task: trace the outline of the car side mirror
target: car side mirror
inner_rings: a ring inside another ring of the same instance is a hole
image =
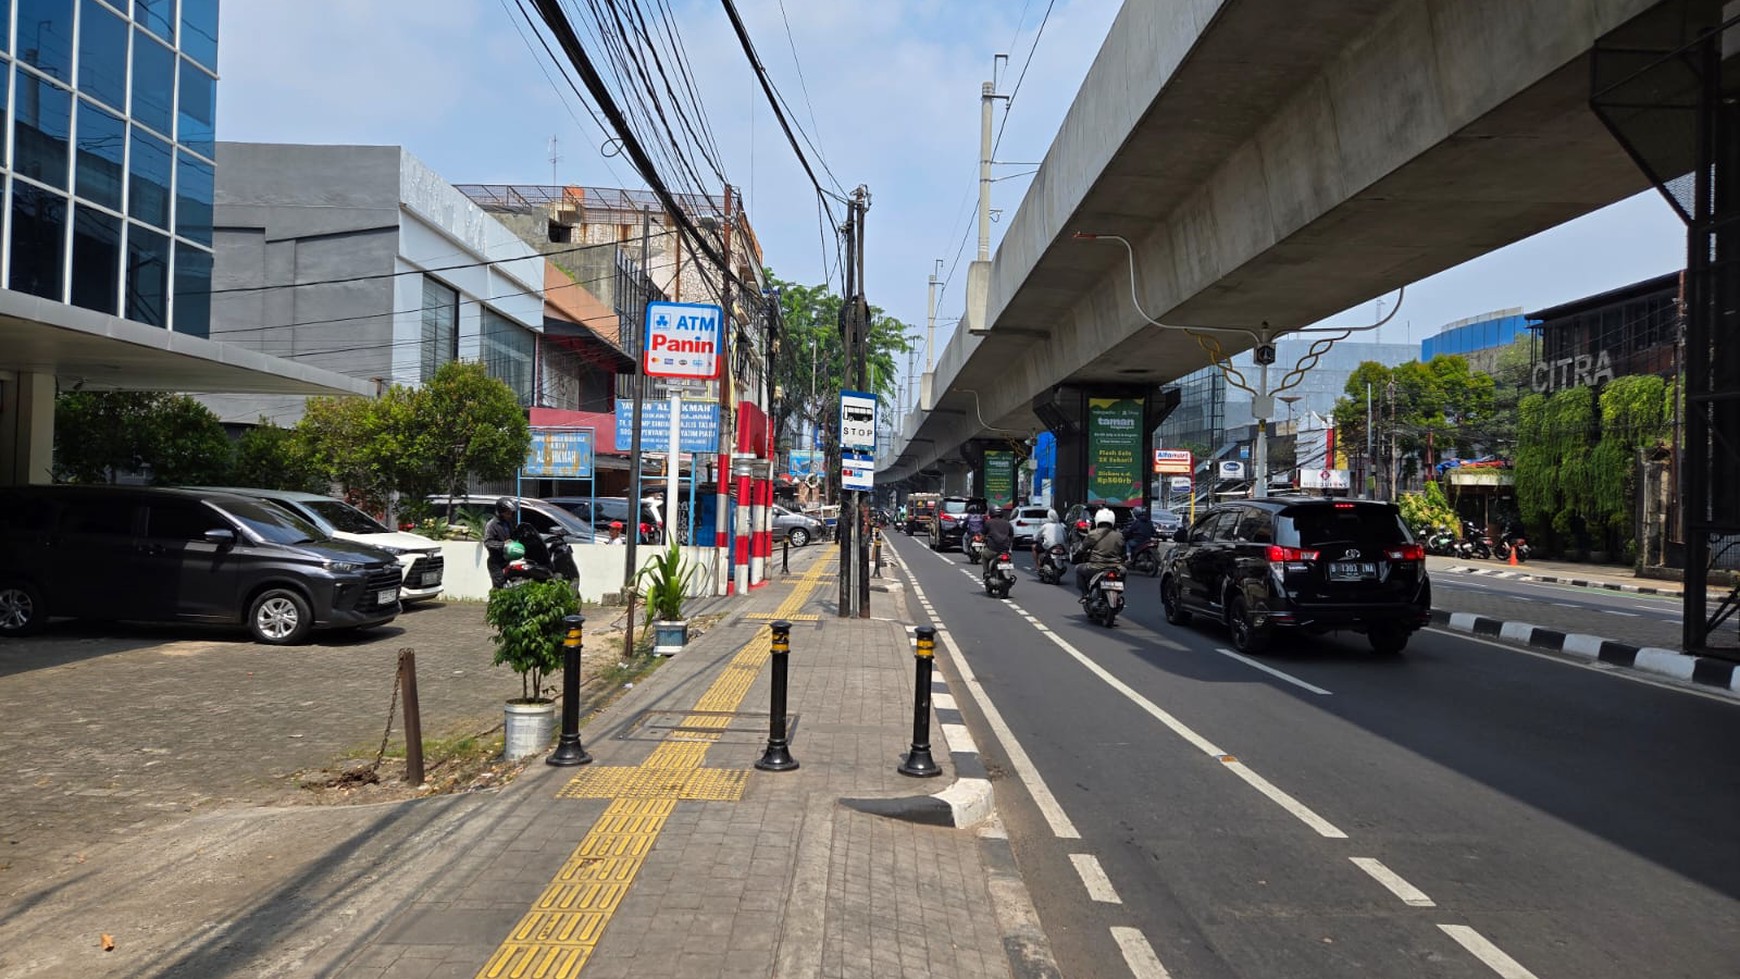
[[[207,542],[222,547],[233,546],[237,539],[234,531],[230,529],[211,529],[204,532],[203,539]]]
[[[1174,542],[1184,543],[1189,541],[1189,533],[1187,528],[1181,527],[1173,533],[1172,538]]]

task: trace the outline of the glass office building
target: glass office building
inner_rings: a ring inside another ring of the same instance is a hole
[[[8,0],[0,27],[0,101],[7,139],[0,146],[0,174],[4,180],[4,207],[0,209],[5,288],[204,338],[209,333],[215,131],[218,0]]]

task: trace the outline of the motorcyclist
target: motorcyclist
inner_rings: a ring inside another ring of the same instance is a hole
[[[1132,556],[1156,537],[1156,528],[1152,522],[1149,510],[1145,507],[1138,507],[1133,510],[1131,521],[1123,534],[1125,542],[1126,556]]]
[[[1066,546],[1067,534],[1066,528],[1055,509],[1047,509],[1046,520],[1034,538],[1034,554],[1035,566],[1038,567],[1044,556],[1051,548]]]
[[[986,545],[982,554],[983,573],[988,574],[992,571],[999,556],[1010,553],[1014,548],[1015,543],[1013,526],[1002,509],[993,512],[985,523]]]
[[[1124,545],[1123,537],[1116,528],[1116,517],[1110,509],[1102,508],[1095,512],[1093,520],[1094,527],[1079,543],[1072,560],[1076,565],[1076,578],[1081,595],[1085,597],[1094,576],[1103,571],[1121,569],[1123,565]]]
[[[978,504],[969,504],[965,516],[962,521],[963,533],[961,544],[964,551],[970,547],[970,542],[973,536],[983,534],[985,529],[985,519],[983,506]]]
[[[483,543],[486,550],[486,565],[493,588],[502,588],[506,583],[506,568],[509,560],[504,550],[507,543],[513,539],[515,506],[512,498],[502,497],[495,502],[494,515],[485,528]]]

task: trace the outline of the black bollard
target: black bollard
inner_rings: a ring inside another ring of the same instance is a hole
[[[942,773],[932,757],[929,742],[931,703],[931,687],[936,629],[929,626],[916,627],[916,667],[913,733],[910,751],[897,769],[899,773],[914,777],[933,777]]]
[[[562,728],[557,748],[546,759],[547,764],[554,766],[576,766],[591,762],[592,758],[583,748],[579,732],[579,693],[584,617],[579,615],[571,615],[563,618],[566,634],[563,640],[564,656],[562,715]]]
[[[782,557],[782,574],[789,574],[790,537],[788,533],[783,542]]]
[[[784,620],[771,622],[772,687],[771,698],[770,735],[763,755],[755,764],[755,768],[766,771],[787,771],[797,769],[800,764],[790,755],[787,725],[787,675],[790,645],[791,622]]]

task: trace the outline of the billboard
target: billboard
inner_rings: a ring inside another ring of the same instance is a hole
[[[681,430],[679,436],[679,451],[693,453],[712,453],[718,451],[719,425],[719,405],[714,401],[682,400],[681,405]],[[652,452],[668,451],[670,415],[670,403],[667,399],[645,400],[642,406],[645,413],[642,423],[642,450]],[[633,446],[634,403],[630,399],[616,399],[615,404],[615,446],[617,452],[629,452]]]
[[[590,429],[568,430],[535,429],[531,430],[531,444],[521,470],[522,475],[551,478],[592,479],[594,463],[594,431]]]
[[[723,337],[721,308],[717,305],[652,302],[647,305],[643,351],[643,369],[647,376],[708,380],[718,378]]]
[[[1143,461],[1142,457],[1144,405],[1140,399],[1088,398],[1088,500],[1139,506],[1142,500]]]
[[[987,450],[984,454],[985,484],[983,491],[989,506],[995,508],[1012,506],[1015,501],[1015,486],[1016,464],[1014,452],[1006,450]]]

